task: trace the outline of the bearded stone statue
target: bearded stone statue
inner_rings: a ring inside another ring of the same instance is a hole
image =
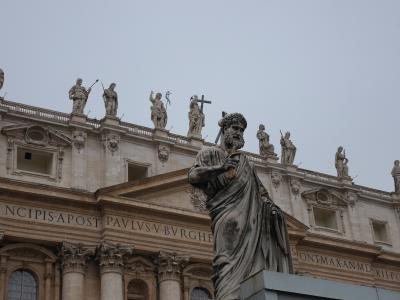
[[[213,281],[216,300],[238,300],[240,283],[251,275],[263,270],[291,273],[292,267],[286,221],[285,216],[281,209],[273,203],[266,189],[261,182],[245,154],[240,151],[244,144],[243,133],[247,126],[246,120],[239,112],[223,116],[219,123],[222,133],[222,140],[221,145],[202,149],[198,154],[194,164],[189,173],[189,181],[194,187],[202,189],[207,197],[206,206],[211,218],[214,241]]]

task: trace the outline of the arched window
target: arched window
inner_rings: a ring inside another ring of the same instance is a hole
[[[137,279],[130,281],[128,285],[128,294],[127,299],[130,300],[148,300],[148,288],[145,282],[141,280],[135,280]]]
[[[193,289],[191,293],[191,300],[212,300],[212,298],[208,290],[204,288],[197,287]]]
[[[38,290],[38,285],[37,281],[30,271],[24,270],[17,270],[11,274],[8,285],[7,300],[37,300]]]

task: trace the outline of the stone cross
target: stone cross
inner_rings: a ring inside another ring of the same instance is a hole
[[[203,113],[203,109],[204,103],[209,104],[213,103],[212,102],[204,99],[204,95],[202,95],[202,98],[198,100],[197,101],[201,103],[200,111]]]

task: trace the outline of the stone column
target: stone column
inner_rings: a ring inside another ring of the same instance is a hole
[[[97,259],[99,262],[101,278],[101,300],[124,300],[123,272],[124,262],[124,256],[132,253],[133,247],[122,246],[119,244],[115,245],[107,242],[102,242],[97,250]]]
[[[7,265],[7,256],[3,255],[1,256],[0,257],[0,300],[4,300],[5,294],[6,279]]]
[[[52,262],[48,261],[46,261],[46,268],[44,277],[45,281],[45,298],[46,300],[50,300],[52,299],[51,292],[51,283],[53,275],[52,268]]]
[[[71,244],[63,241],[62,247],[60,253],[62,260],[61,266],[62,268],[62,300],[84,300],[85,295],[84,282],[85,273],[87,260],[90,256],[94,254],[94,248],[85,247],[81,244]]]
[[[103,153],[104,182],[104,185],[107,186],[118,184],[123,182],[123,178],[122,174],[124,174],[121,168],[121,161],[120,140],[120,136],[118,132],[105,131],[102,135],[102,140],[104,152]]]
[[[158,259],[158,272],[160,291],[160,300],[182,300],[181,281],[181,276],[182,270],[189,260],[189,257],[184,255],[179,257],[176,253],[160,252]]]

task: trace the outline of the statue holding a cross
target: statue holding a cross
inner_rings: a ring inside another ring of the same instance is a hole
[[[189,124],[188,137],[193,137],[202,139],[201,138],[201,131],[203,126],[204,128],[205,124],[205,118],[203,110],[203,106],[205,102],[206,103],[211,104],[211,101],[208,101],[204,99],[204,94],[200,100],[197,95],[195,95],[191,97],[189,116]],[[199,106],[199,101],[201,104],[200,108]]]

